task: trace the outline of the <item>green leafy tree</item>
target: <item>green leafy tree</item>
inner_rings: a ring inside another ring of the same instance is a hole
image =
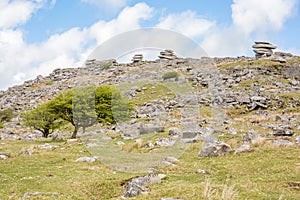
[[[122,96],[120,92],[116,87],[108,85],[103,85],[96,88],[95,97],[95,107],[97,115],[98,121],[101,123],[115,123],[118,121],[126,121],[131,118],[130,117],[133,107],[127,100],[122,98]]]
[[[3,123],[5,122],[9,122],[13,117],[14,115],[12,110],[10,109],[3,109],[5,110],[0,110],[0,128],[4,128],[4,127]]]
[[[57,129],[63,124],[63,122],[59,117],[58,115],[54,113],[50,106],[52,102],[47,102],[49,103],[43,104],[32,110],[28,112],[23,114],[24,122],[24,124],[42,132],[43,133],[43,137],[48,137],[48,135],[52,133]]]
[[[121,94],[115,87],[106,85],[96,87],[92,86],[71,89],[59,95],[55,98],[47,103],[42,105],[28,113],[25,117],[27,126],[32,126],[36,129],[42,131],[46,137],[52,131],[59,127],[58,122],[65,121],[70,123],[75,127],[71,138],[76,138],[79,129],[82,128],[85,132],[85,128],[93,125],[96,123],[115,123],[118,121],[122,121],[130,119],[130,115],[133,108],[126,100],[122,98]]]

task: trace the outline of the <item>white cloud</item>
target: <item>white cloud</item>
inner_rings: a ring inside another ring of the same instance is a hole
[[[125,6],[126,4],[126,0],[80,0],[83,2],[92,4],[100,7],[104,7],[108,9],[113,9],[115,11]]]
[[[204,19],[199,16],[194,12],[190,11],[188,11],[178,14],[171,14],[165,17],[161,18],[159,23],[156,27],[161,28],[173,30],[180,32],[187,36],[192,38],[202,36],[207,33],[215,26],[215,22]]]
[[[140,28],[140,24],[141,20],[146,20],[151,18],[153,11],[153,9],[146,4],[144,3],[139,3],[132,7],[128,7],[124,8],[117,18],[112,20],[108,22],[103,21],[99,21],[90,27],[89,31],[90,37],[95,38],[97,41],[97,45],[98,45],[104,41],[116,35],[125,31],[136,29]]]
[[[124,8],[117,18],[110,21],[100,21],[87,28],[73,28],[63,33],[53,35],[46,41],[36,44],[27,44],[24,40],[22,31],[18,29],[0,29],[0,72],[2,76],[0,80],[0,88],[4,89],[10,85],[19,84],[25,80],[31,79],[40,74],[47,75],[55,68],[71,67],[80,66],[94,47],[98,45],[114,35],[122,32],[140,28],[141,21],[148,19],[152,16],[152,8],[142,2],[132,7],[128,7]]]
[[[281,29],[285,21],[292,15],[294,10],[296,7],[297,0],[238,0],[234,0],[234,2],[232,5],[232,14],[233,24],[238,27],[242,29],[246,33],[250,33],[258,31],[277,31]]]
[[[292,16],[298,0],[234,0],[232,7],[232,18],[233,24],[226,28],[222,29],[218,29],[213,33],[204,39],[201,45],[211,56],[235,56],[248,55],[252,52],[251,47],[254,39],[265,40],[269,39],[268,35],[273,32],[281,30],[288,18]]]
[[[15,0],[11,1],[7,0],[1,0],[0,3],[0,11],[1,9],[0,16],[0,28],[13,28],[19,25],[24,24],[29,20],[34,12],[43,6],[46,1],[42,0],[29,1],[23,0]]]

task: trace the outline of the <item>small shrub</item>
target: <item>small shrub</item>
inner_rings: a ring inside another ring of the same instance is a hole
[[[178,80],[179,74],[176,72],[168,72],[166,73],[162,76],[163,80],[167,80],[170,79],[175,78],[176,82]]]

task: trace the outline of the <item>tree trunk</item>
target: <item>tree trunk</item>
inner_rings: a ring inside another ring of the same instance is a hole
[[[79,127],[78,126],[74,126],[75,128],[73,133],[71,137],[71,139],[76,139],[77,134]]]
[[[85,133],[86,127],[85,126],[81,127],[83,128],[83,135]]]
[[[43,132],[43,137],[46,138],[47,138],[49,134],[49,130],[47,129],[46,128]]]

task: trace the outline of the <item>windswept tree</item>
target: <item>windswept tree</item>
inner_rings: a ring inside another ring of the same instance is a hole
[[[42,105],[28,113],[25,117],[26,124],[34,127],[34,128],[43,132],[45,137],[47,137],[49,133],[59,127],[61,120],[68,122],[74,126],[74,130],[71,138],[76,138],[79,129],[82,128],[85,132],[85,128],[93,125],[98,122],[103,124],[108,123],[112,124],[118,121],[124,121],[130,119],[130,115],[133,108],[127,100],[123,99],[120,92],[115,87],[106,85],[96,87],[92,86],[76,88],[66,91],[47,103]]]
[[[121,94],[119,90],[115,87],[110,85],[101,85],[96,88],[95,97],[95,107],[97,115],[98,121],[101,123],[114,123],[122,121],[126,121],[130,119],[131,112],[133,111],[133,107],[128,100],[124,99]]]
[[[47,138],[49,134],[51,134],[63,124],[63,120],[61,120],[59,116],[51,109],[51,102],[47,102],[49,103],[43,104],[32,110],[28,112],[24,113],[23,112],[24,124],[27,126],[33,127],[33,128],[42,132],[43,136]]]

